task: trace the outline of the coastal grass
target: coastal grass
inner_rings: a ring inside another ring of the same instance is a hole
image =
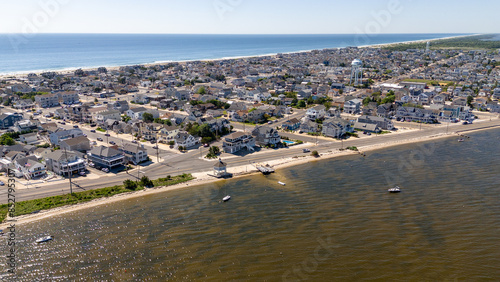
[[[3,204],[1,205],[0,206],[0,222],[3,222],[5,219],[7,215],[9,208],[8,209],[8,204]]]
[[[110,197],[119,194],[142,190],[145,188],[139,185],[133,190],[127,189],[122,185],[117,185],[115,186],[69,194],[55,196],[39,199],[29,200],[16,203],[16,208],[14,216],[19,216],[37,212],[43,210],[47,210],[59,207],[89,202],[95,199]],[[153,180],[154,187],[169,186],[189,181],[195,179],[191,174],[183,174],[181,175]],[[8,208],[7,204],[0,205],[0,223],[4,221],[8,212]]]
[[[482,35],[474,35],[454,38],[442,39],[430,40],[430,49],[455,49],[472,50],[476,49],[491,50],[500,49],[500,41],[496,39],[496,35],[492,34],[484,34]],[[380,47],[390,51],[405,51],[411,49],[421,49],[421,50],[426,48],[427,42],[423,40],[422,41],[405,43],[391,44]]]

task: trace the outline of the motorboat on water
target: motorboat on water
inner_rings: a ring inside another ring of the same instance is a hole
[[[286,184],[286,183],[279,181],[278,184],[285,186]]]
[[[464,142],[466,140],[462,138],[461,138],[457,140],[459,141],[457,142]]]
[[[228,195],[226,196],[222,199],[224,203],[225,202],[226,202],[230,200],[231,198],[232,197]]]
[[[396,187],[390,188],[389,187],[388,192],[393,193],[397,193],[401,192],[401,190],[399,186],[394,186]]]
[[[40,238],[35,241],[36,243],[40,243],[47,242],[53,240],[53,236],[47,236]]]

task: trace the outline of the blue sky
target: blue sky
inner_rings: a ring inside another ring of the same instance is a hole
[[[2,1],[0,5],[0,33],[38,32],[42,33],[139,33],[250,34],[294,34],[321,33],[325,34],[352,33],[499,33],[500,19],[497,14],[500,9],[500,1],[484,0],[468,1],[432,0],[359,0],[355,1],[315,0],[306,1],[292,0],[151,0],[136,1],[126,0],[25,0],[21,1]]]

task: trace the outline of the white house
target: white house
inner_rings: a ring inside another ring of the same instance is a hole
[[[344,112],[350,114],[358,114],[360,111],[362,100],[358,99],[354,99],[352,100],[346,101],[344,104]]]
[[[325,117],[326,113],[326,107],[323,105],[319,105],[308,109],[306,113],[306,117],[311,120],[321,119]]]
[[[184,131],[183,131],[179,133],[178,133],[174,139],[175,143],[174,148],[178,149],[180,145],[181,146],[185,148],[189,148],[199,144],[200,140],[199,139],[194,137],[188,133]]]
[[[143,107],[137,107],[135,108],[131,108],[126,111],[125,110],[126,115],[134,119],[142,119],[142,115],[147,112],[147,109]]]

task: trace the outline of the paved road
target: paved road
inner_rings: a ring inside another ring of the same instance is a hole
[[[371,145],[376,145],[434,135],[442,133],[460,131],[467,131],[489,127],[496,127],[500,126],[500,119],[477,123],[470,125],[454,124],[450,124],[448,129],[444,126],[423,129],[418,131],[413,131],[397,134],[387,134],[362,138],[352,138],[343,142],[335,141],[321,143],[316,146],[311,146],[310,149],[317,150],[321,153],[349,146],[361,147]],[[214,161],[201,160],[198,156],[206,154],[208,148],[203,148],[183,154],[178,154],[168,157],[165,161],[140,168],[139,176],[145,174],[152,179],[172,175],[176,175],[184,173],[193,173],[207,171],[211,170],[213,165]],[[229,168],[239,166],[250,165],[253,163],[263,163],[267,161],[296,156],[304,155],[301,148],[292,148],[275,150],[269,149],[262,149],[265,153],[258,152],[244,156],[234,157],[224,159]],[[102,177],[98,179],[88,179],[83,177],[79,177],[74,179],[75,186],[73,191],[80,191],[110,186],[120,184],[126,179],[136,179],[138,171],[133,169],[129,174],[125,173],[115,174],[108,174],[110,177]],[[18,201],[63,194],[69,192],[69,182],[67,181],[57,182],[50,186],[45,186],[41,188],[19,189],[16,197]],[[5,189],[0,192],[0,203],[6,203]]]

